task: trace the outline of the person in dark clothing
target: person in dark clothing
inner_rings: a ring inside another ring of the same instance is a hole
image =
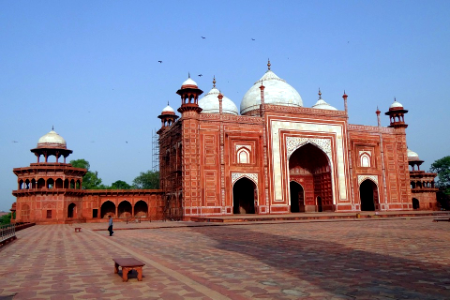
[[[113,219],[110,215],[109,217],[109,225],[108,230],[110,234],[110,236],[112,236],[114,232],[113,231]]]

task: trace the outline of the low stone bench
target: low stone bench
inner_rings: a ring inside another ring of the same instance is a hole
[[[128,273],[133,270],[137,271],[138,275],[137,277],[138,281],[142,281],[142,277],[143,273],[142,268],[145,264],[141,262],[134,258],[113,258],[114,264],[115,262],[114,273],[118,274],[119,270],[119,266],[122,267],[122,276],[123,282],[127,282],[128,280]]]
[[[81,232],[81,228],[79,227],[75,227],[74,230],[75,228],[75,232]]]

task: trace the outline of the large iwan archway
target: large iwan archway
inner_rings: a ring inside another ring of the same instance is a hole
[[[110,216],[115,217],[116,211],[116,207],[114,203],[110,201],[107,201],[103,203],[101,207],[101,218],[108,218],[108,216]]]
[[[290,181],[302,182],[304,193],[304,211],[309,212],[330,211],[334,211],[333,202],[333,195],[331,165],[327,156],[320,148],[312,144],[308,143],[296,150],[291,156],[289,160],[289,171]],[[318,197],[321,199],[319,206],[317,201]],[[291,207],[292,205],[292,190],[291,193]]]
[[[379,205],[378,190],[377,186],[372,180],[368,179],[365,179],[360,185],[360,195],[361,207],[361,211],[374,211],[378,209]]]
[[[251,180],[245,177],[244,177],[235,182],[233,189],[233,214],[255,214],[255,202],[257,195],[257,191],[255,183]]]

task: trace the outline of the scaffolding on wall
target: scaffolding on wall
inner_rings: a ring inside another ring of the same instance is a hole
[[[160,158],[159,157],[159,137],[155,130],[152,130],[152,171],[155,172],[159,171]]]

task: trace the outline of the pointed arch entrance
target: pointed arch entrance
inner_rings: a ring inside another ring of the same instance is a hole
[[[307,143],[293,152],[289,159],[289,171],[290,181],[302,182],[304,191],[304,211],[309,212],[330,211],[334,210],[333,205],[332,168],[329,160],[326,154],[320,148],[313,144]],[[318,196],[321,199],[320,206],[318,202]]]
[[[413,205],[413,209],[416,210],[420,209],[420,207],[419,200],[415,198],[413,198],[412,201]]]
[[[365,179],[360,185],[360,195],[361,207],[361,211],[375,211],[379,206],[378,192],[378,188],[376,184],[371,180],[369,179]]]
[[[300,184],[295,181],[291,181],[290,184],[290,198],[291,202],[290,203],[291,207],[291,211],[292,213],[301,212],[305,212],[305,211],[304,190],[301,184]]]
[[[68,206],[68,218],[72,218],[76,217],[76,204],[72,203]]]
[[[115,217],[116,207],[114,203],[110,201],[105,201],[101,206],[101,218],[108,218],[108,216],[110,216]]]
[[[242,177],[242,178],[236,181],[233,187],[233,214],[255,214],[255,203],[257,192],[256,186],[254,182],[246,177]]]

